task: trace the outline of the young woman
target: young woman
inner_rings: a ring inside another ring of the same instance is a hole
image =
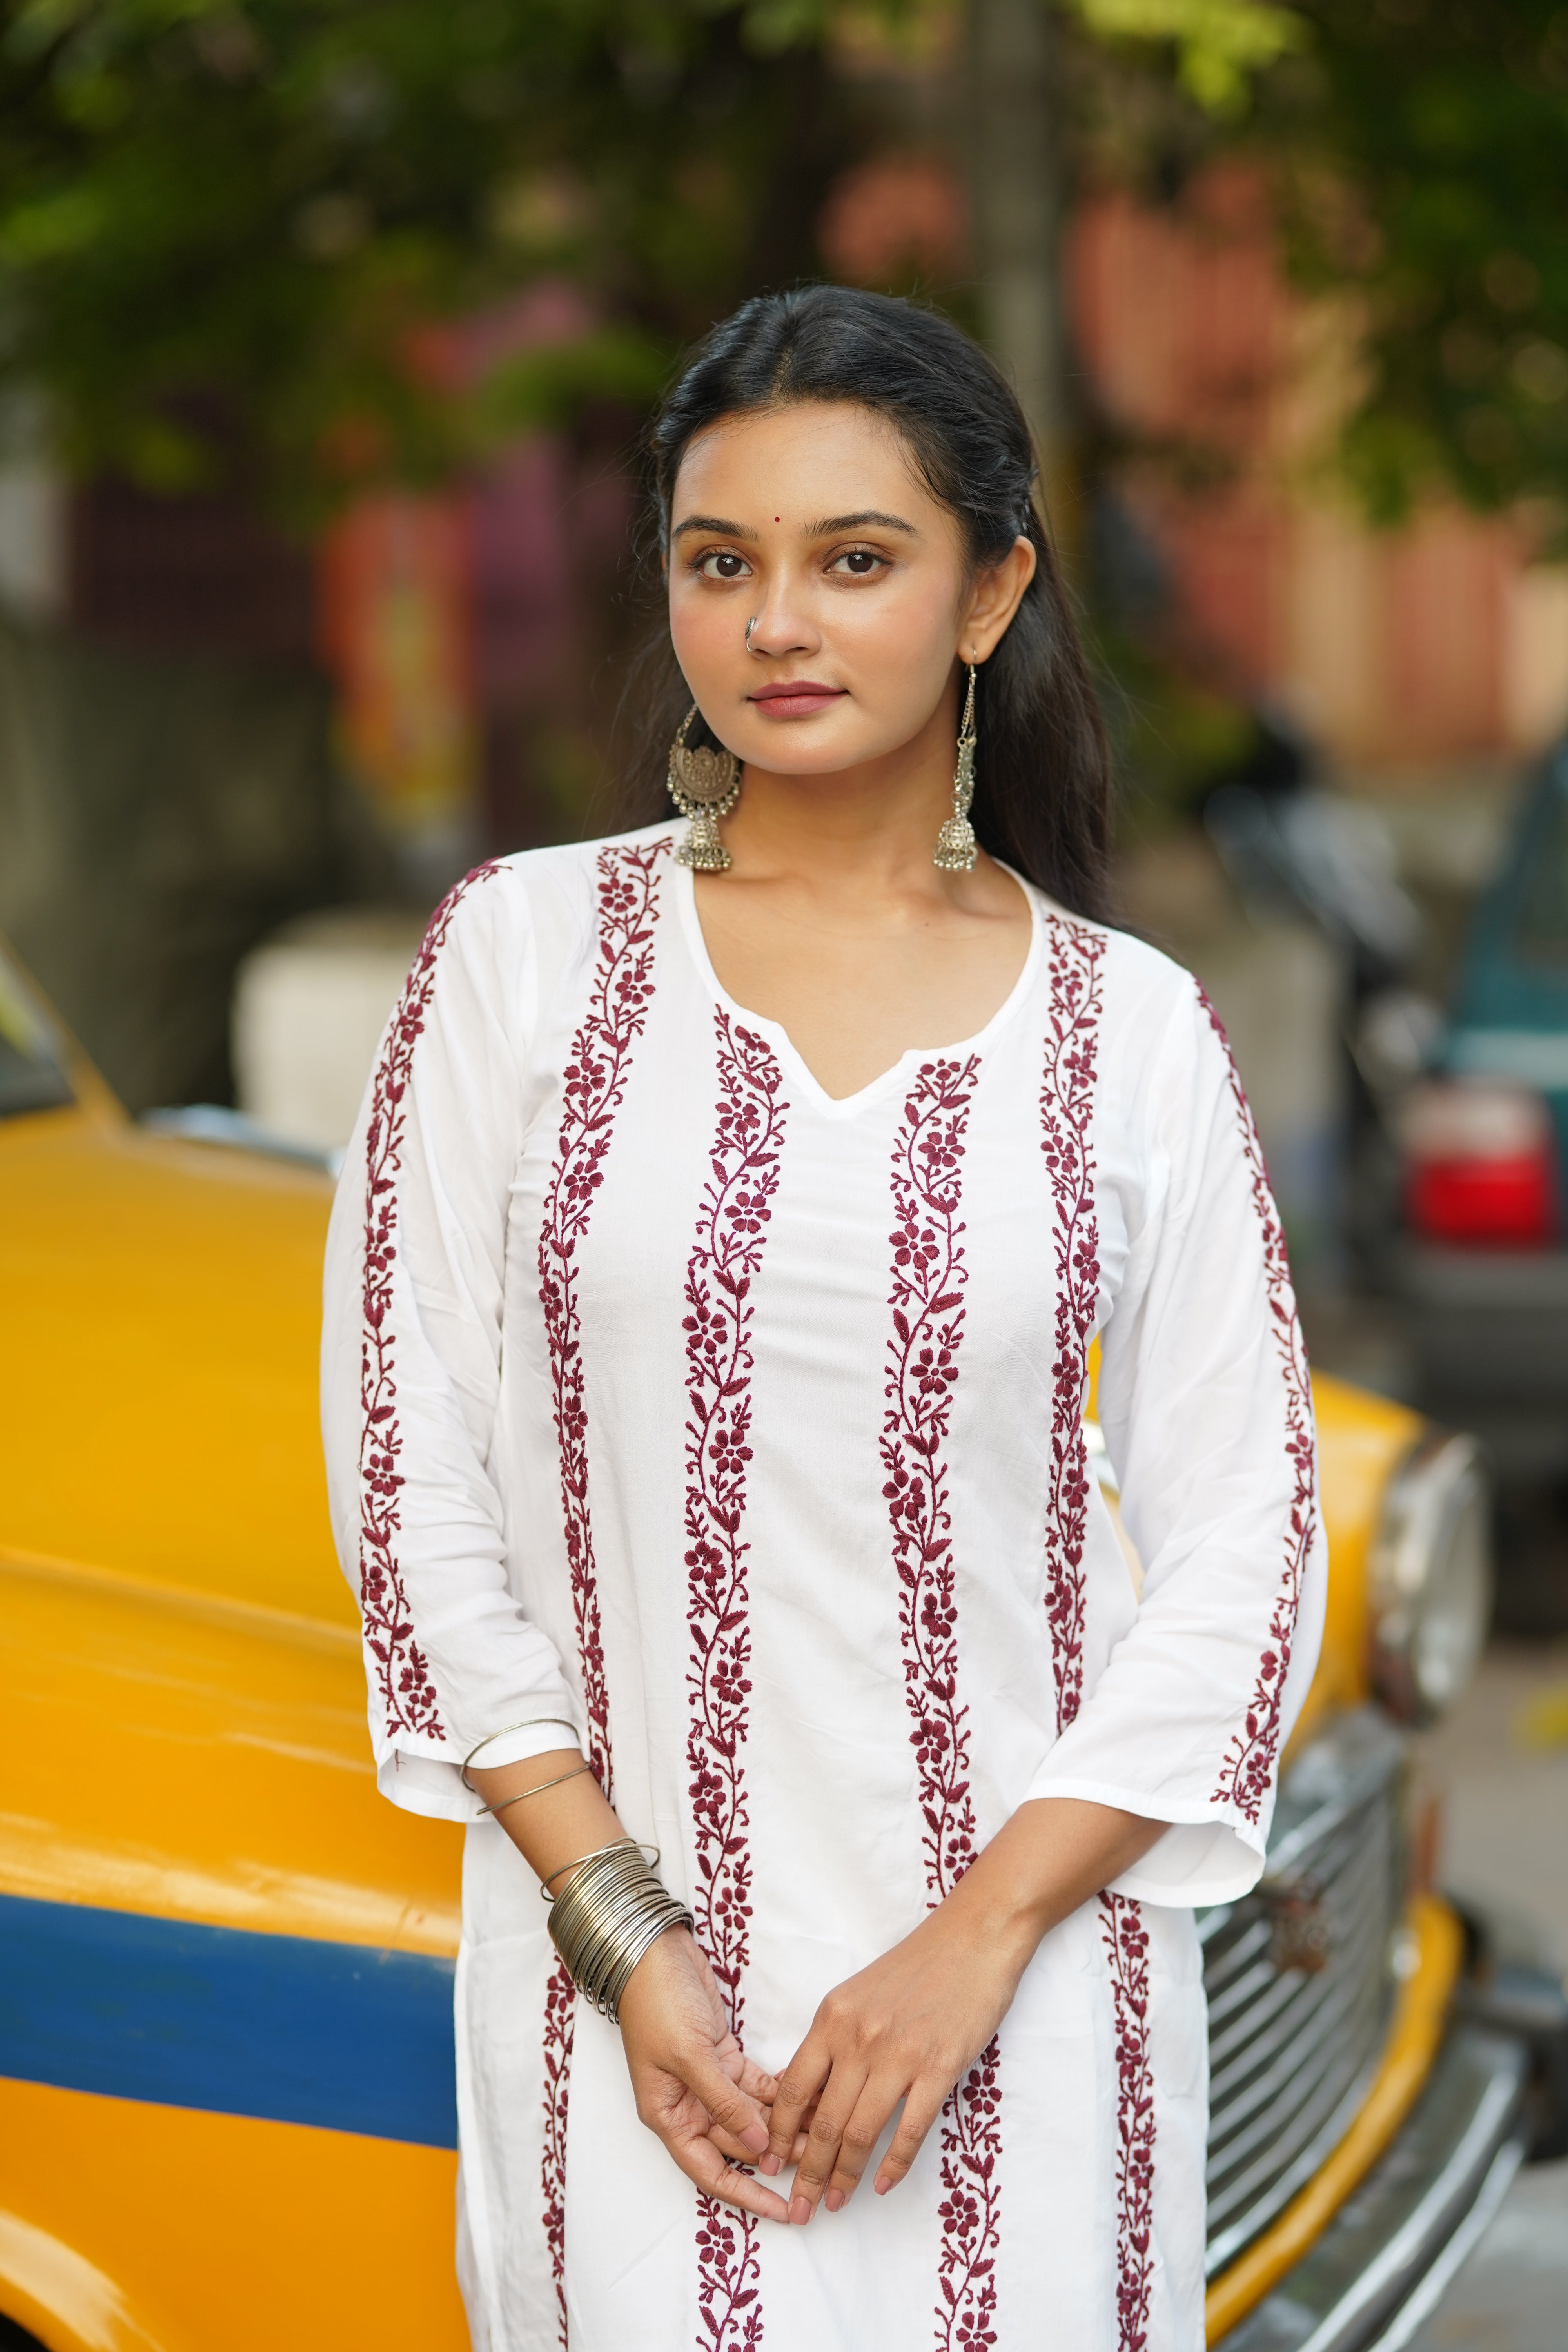
[[[1279,1228],[1224,1038],[1190,977],[1103,920],[1106,755],[1067,603],[1035,505],[1028,431],[1002,376],[949,322],[903,302],[820,287],[752,302],[714,333],[668,398],[651,442],[673,684],[659,766],[687,819],[480,866],[439,908],[388,1033],[340,1193],[328,1264],[326,1423],[338,1542],[362,1606],[379,1781],[395,1803],[468,1824],[457,2013],[462,2163],[458,2261],[476,2345],[493,2352],[1196,2352],[1202,2341],[1206,2025],[1192,1906],[1237,1898],[1259,1875],[1279,1753],[1311,1675],[1322,1605],[1310,1401]],[[1137,1590],[1089,1465],[1082,1421],[1097,1337],[1100,1413],[1143,1575]]]

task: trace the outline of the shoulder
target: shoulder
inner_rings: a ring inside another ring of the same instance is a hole
[[[1047,977],[1054,990],[1075,974],[1081,974],[1093,994],[1100,1024],[1107,1034],[1145,1038],[1173,1027],[1189,1028],[1210,1016],[1199,985],[1189,971],[1142,939],[1109,924],[1068,912],[1037,888],[1031,892],[1041,916]]]
[[[655,880],[675,835],[668,823],[626,834],[521,851],[479,863],[451,889],[432,916],[421,958],[428,961],[451,948],[462,953],[501,958],[524,950],[549,963],[569,961],[595,930],[606,891],[615,891],[639,872]]]

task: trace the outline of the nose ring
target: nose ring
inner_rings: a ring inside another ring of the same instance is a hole
[[[752,634],[757,625],[757,621],[760,616],[753,615],[747,622],[744,639],[745,650],[749,653],[755,651],[751,643]]]

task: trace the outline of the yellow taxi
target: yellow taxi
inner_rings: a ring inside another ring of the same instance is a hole
[[[139,1127],[125,1117],[11,961],[0,954],[0,1590],[4,1596],[4,1793],[0,1800],[0,2342],[64,2352],[462,2351],[468,2341],[452,2265],[456,2122],[451,2019],[461,1839],[376,1797],[355,1621],[329,1536],[315,1401],[320,1271],[331,1182],[321,1168]],[[1489,2214],[1523,2152],[1562,2146],[1565,2034],[1562,1990],[1499,1954],[1431,1888],[1432,1825],[1412,1795],[1410,1727],[1454,1697],[1476,1659],[1486,1608],[1485,1498],[1472,1447],[1393,1404],[1323,1379],[1315,1384],[1332,1580],[1322,1664],[1288,1760],[1263,1886],[1202,1920],[1211,2015],[1210,2339],[1234,2352],[1332,2352],[1405,2342]]]

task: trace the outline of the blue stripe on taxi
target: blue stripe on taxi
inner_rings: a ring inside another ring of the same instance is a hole
[[[452,1959],[446,1958],[246,1931],[162,1917],[0,1895],[0,2075],[112,2096],[317,2126],[449,2149],[457,2145]]]

